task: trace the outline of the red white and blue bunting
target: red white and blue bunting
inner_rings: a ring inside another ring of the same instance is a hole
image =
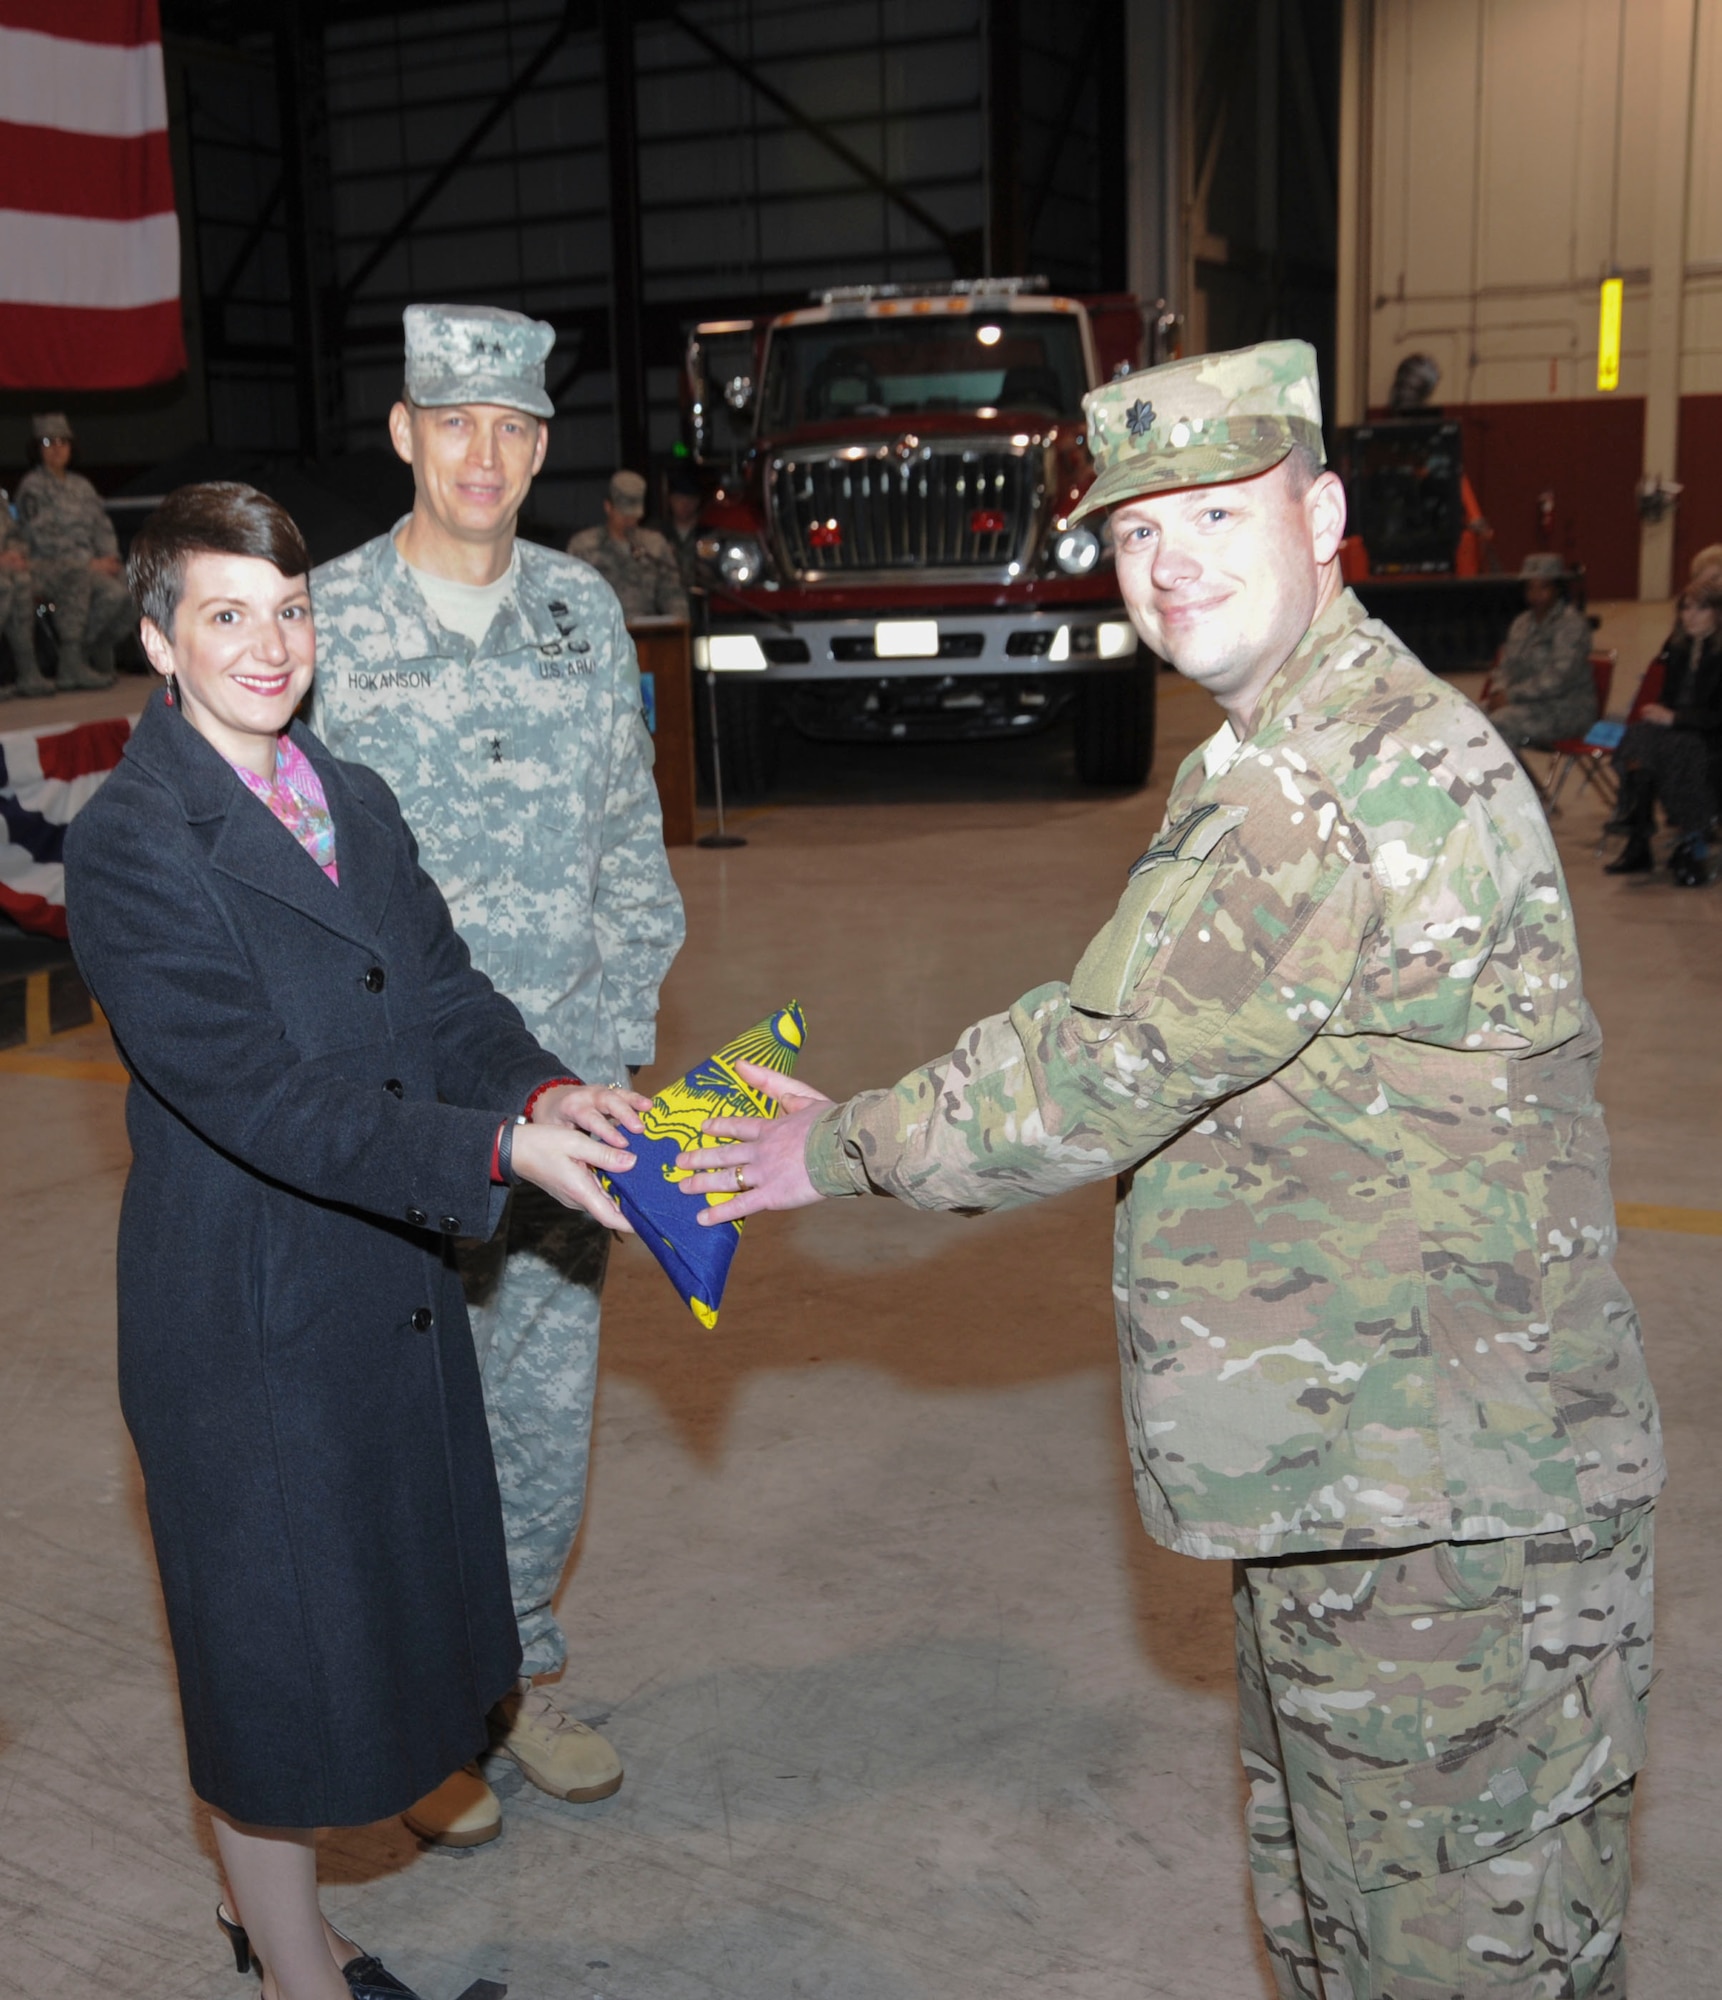
[[[27,931],[60,938],[67,936],[62,855],[66,827],[120,761],[133,724],[123,716],[64,728],[0,734],[0,912]]]

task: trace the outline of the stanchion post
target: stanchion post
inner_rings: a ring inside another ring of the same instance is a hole
[[[692,598],[698,643],[707,690],[713,785],[717,819],[716,830],[699,837],[695,844],[707,849],[732,849],[748,845],[745,837],[727,832],[723,789],[720,729],[716,677],[711,659],[709,624],[709,596],[702,590],[695,590]]]

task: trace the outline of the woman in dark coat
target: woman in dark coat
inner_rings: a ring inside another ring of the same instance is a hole
[[[471,963],[384,782],[334,758],[292,716],[312,680],[314,646],[303,541],[275,503],[243,486],[203,486],[174,494],[139,533],[129,563],[147,654],[167,686],[148,703],[121,764],[73,825],[66,846],[68,917],[77,958],[133,1076],[126,1107],[133,1153],[118,1250],[120,1392],[141,1464],[179,1681],[192,1785],[211,1808],[234,1915],[223,1919],[243,1971],[254,1947],[269,2000],[342,2000],[408,1991],[320,1917],[311,1829],[397,1814],[485,1746],[487,1709],[513,1686],[520,1659],[479,1379],[449,1238],[488,1235],[517,1176],[625,1228],[590,1171],[632,1163],[615,1149],[646,1100],[578,1085]]]
[[[1655,868],[1652,846],[1657,802],[1680,837],[1668,862],[1677,886],[1701,886],[1709,876],[1709,831],[1722,797],[1722,571],[1697,572],[1681,597],[1676,629],[1658,657],[1664,673],[1658,700],[1647,704],[1629,725],[1614,755],[1622,790],[1613,826],[1629,836],[1620,856],[1604,870],[1610,874],[1646,874]]]

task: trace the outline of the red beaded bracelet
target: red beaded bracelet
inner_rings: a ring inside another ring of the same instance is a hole
[[[582,1080],[572,1076],[564,1076],[545,1081],[536,1087],[526,1100],[521,1116],[529,1123],[532,1119],[535,1106],[541,1097],[551,1090],[567,1087],[582,1087]]]

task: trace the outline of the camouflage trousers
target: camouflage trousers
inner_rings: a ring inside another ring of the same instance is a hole
[[[59,644],[58,678],[63,684],[85,672],[92,661],[101,672],[114,670],[113,649],[136,626],[137,614],[123,578],[93,570],[86,559],[61,562],[40,560],[32,566],[37,589],[54,602],[54,626]]]
[[[1597,718],[1593,697],[1576,703],[1511,702],[1491,714],[1490,719],[1505,742],[1514,749],[1529,748],[1548,749],[1561,740],[1583,736]]]
[[[29,571],[0,569],[0,635],[4,635],[12,662],[12,679],[0,691],[0,699],[10,691],[38,691],[51,685],[43,680],[37,662],[34,646],[34,588]]]
[[[499,1484],[512,1592],[526,1675],[556,1673],[566,1661],[566,1642],[551,1605],[582,1521],[598,1365],[600,1296],[609,1250],[608,1233],[581,1212],[566,1210],[534,1186],[516,1188],[502,1226],[489,1242],[460,1244],[459,1261],[473,1327]]]
[[[1235,1590],[1242,1752],[1250,1793],[1247,1816],[1254,1896],[1281,2000],[1626,2000],[1624,1921],[1630,1880],[1628,1830],[1633,1777],[1642,1760],[1652,1647],[1652,1508],[1543,1538],[1432,1546],[1336,1560],[1237,1564]]]

